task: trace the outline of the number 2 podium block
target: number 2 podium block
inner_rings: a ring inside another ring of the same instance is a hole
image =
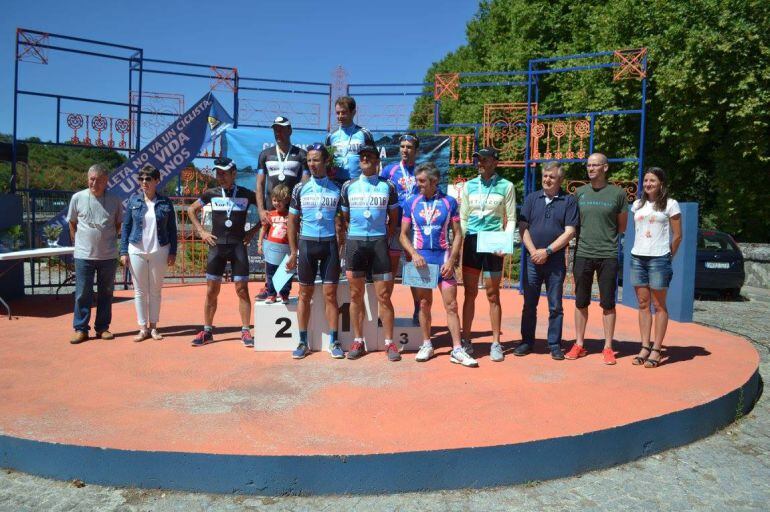
[[[297,298],[292,298],[288,304],[283,303],[269,304],[258,302],[254,305],[254,338],[256,351],[293,351],[299,343],[299,331],[297,321]]]

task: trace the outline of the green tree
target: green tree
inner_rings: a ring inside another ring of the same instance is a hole
[[[729,231],[744,241],[770,241],[770,196],[767,185],[770,142],[770,13],[765,2],[746,0],[552,0],[494,0],[481,2],[478,12],[466,27],[467,43],[431,66],[424,81],[433,82],[434,73],[501,70],[527,70],[528,59],[627,48],[647,47],[649,52],[649,78],[645,159],[646,165],[663,167],[670,174],[672,195],[681,201],[697,201],[700,206],[702,225]],[[631,81],[612,82],[612,70],[555,74],[541,81],[540,113],[572,112],[626,108],[638,101],[638,83]],[[442,123],[477,123],[482,119],[484,103],[526,101],[526,88],[519,87],[461,89],[459,101],[443,100],[440,113]],[[613,155],[634,155],[638,141],[638,117],[599,118],[596,136],[597,150]],[[433,98],[418,98],[410,120],[413,128],[433,127]],[[620,176],[633,176],[632,168],[620,169]],[[573,168],[568,176],[582,175],[583,169]]]

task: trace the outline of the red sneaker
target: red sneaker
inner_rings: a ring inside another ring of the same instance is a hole
[[[588,354],[587,350],[583,347],[575,343],[564,357],[569,360],[574,360],[579,358],[584,357]]]
[[[609,348],[605,348],[602,353],[603,357],[603,360],[604,364],[609,365],[615,365],[616,363],[615,353],[614,353],[613,349]]]

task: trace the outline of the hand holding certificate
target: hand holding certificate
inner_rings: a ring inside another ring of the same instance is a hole
[[[514,248],[513,232],[503,231],[483,231],[478,233],[477,240],[477,253],[496,253],[513,254]]]
[[[404,264],[402,271],[402,284],[406,286],[410,286],[414,287],[432,289],[437,287],[438,283],[440,269],[438,265],[432,264],[428,264],[419,268],[415,266],[413,262],[408,262]]]
[[[294,271],[286,271],[286,264],[290,257],[288,253],[283,259],[279,265],[272,279],[273,285],[276,291],[281,290],[286,283],[291,279],[294,274]]]

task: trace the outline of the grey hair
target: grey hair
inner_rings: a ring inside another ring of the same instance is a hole
[[[428,175],[429,179],[434,179],[439,182],[440,178],[440,171],[434,163],[430,162],[426,162],[421,164],[416,167],[415,172],[415,176],[421,173],[424,173]]]
[[[561,163],[554,161],[549,161],[542,167],[542,172],[557,170],[560,178],[563,178],[565,173]]]
[[[90,173],[92,172],[100,176],[108,176],[109,172],[108,170],[103,164],[97,163],[98,164],[94,164],[89,168],[88,172]]]

